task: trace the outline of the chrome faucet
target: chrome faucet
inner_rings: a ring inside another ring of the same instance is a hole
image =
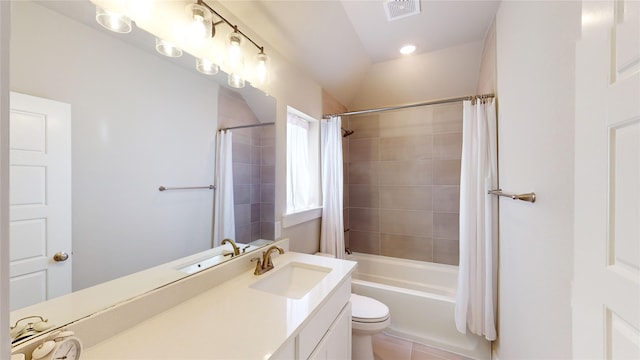
[[[281,248],[274,245],[263,252],[262,262],[259,257],[252,258],[251,261],[257,261],[255,270],[253,275],[260,275],[274,268],[271,257],[271,253],[278,250],[279,254],[284,254],[284,250]]]
[[[239,249],[233,240],[228,238],[225,238],[221,243],[221,245],[223,245],[227,243],[230,243],[233,248],[233,253],[232,257],[240,254],[240,250]]]

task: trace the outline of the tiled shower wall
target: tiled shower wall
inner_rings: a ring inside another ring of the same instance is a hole
[[[234,190],[235,218],[236,242],[245,243],[259,239],[274,239],[274,232],[275,152],[275,130],[273,125],[258,127],[232,130]]]
[[[275,169],[275,128],[272,124],[266,126],[237,129],[232,130],[233,175],[234,179],[234,202],[236,242],[245,243],[259,239],[274,239]],[[222,128],[258,124],[259,120],[243,98],[238,94],[221,87],[218,96],[218,127]]]
[[[345,174],[345,223],[349,231],[345,239],[352,251],[455,265],[458,264],[459,227],[458,223],[459,203],[460,165],[462,141],[462,104],[445,104],[356,116],[352,116],[343,124],[355,132],[344,140]]]

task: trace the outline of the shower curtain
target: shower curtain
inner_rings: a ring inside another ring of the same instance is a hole
[[[497,199],[486,192],[497,187],[497,150],[495,100],[492,98],[473,101],[463,101],[463,134],[461,168],[460,201],[460,253],[457,295],[455,310],[456,327],[460,333],[466,333],[467,328],[473,333],[484,337],[489,340],[496,339],[497,263]]]
[[[235,223],[233,187],[232,145],[232,132],[229,130],[218,132],[218,142],[216,168],[215,172],[216,182],[216,193],[214,207],[213,247],[218,246],[224,238],[229,238],[235,240]]]
[[[323,134],[322,143],[322,180],[323,208],[321,228],[320,249],[321,252],[332,254],[337,258],[345,259],[344,232],[343,207],[343,159],[342,152],[341,117],[332,117],[323,123],[322,134]]]

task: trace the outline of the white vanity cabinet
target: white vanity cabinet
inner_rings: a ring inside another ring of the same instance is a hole
[[[351,303],[349,302],[343,309],[309,358],[313,360],[326,360],[347,359],[351,359]]]
[[[349,302],[351,290],[351,280],[349,276],[336,290],[325,303],[299,332],[295,338],[289,340],[271,359],[283,360],[298,359],[296,360],[311,359],[317,360],[326,359],[338,360],[343,359],[350,359],[351,355],[351,303]]]

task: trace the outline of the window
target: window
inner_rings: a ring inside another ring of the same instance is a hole
[[[319,132],[319,121],[288,106],[287,121],[287,154],[286,173],[287,215],[318,209],[320,205]],[[285,220],[285,228],[288,222],[290,227],[293,222]],[[310,218],[306,218],[294,223],[310,220]],[[312,218],[321,216],[317,215],[311,215]]]

